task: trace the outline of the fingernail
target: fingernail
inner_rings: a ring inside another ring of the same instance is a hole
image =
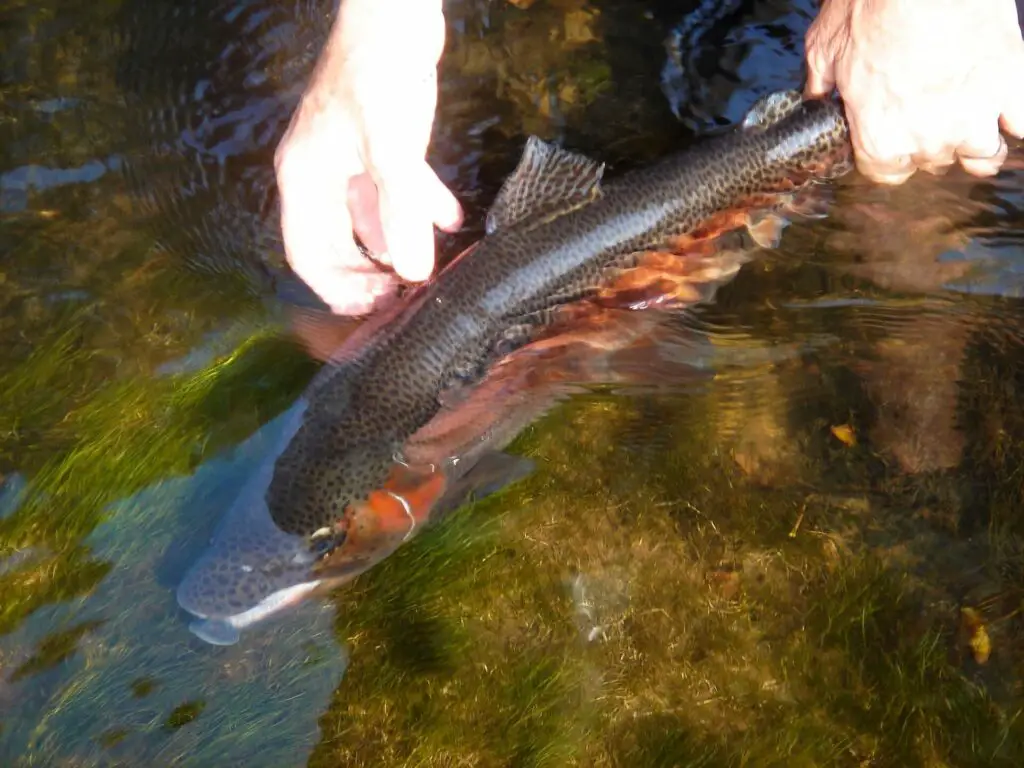
[[[1001,169],[1002,161],[998,159],[988,159],[980,160],[961,158],[961,165],[967,173],[979,177],[989,177],[997,175]]]
[[[391,257],[390,253],[382,254],[382,261],[385,256],[387,259],[386,263],[390,265],[401,279],[411,282],[421,282],[427,279],[432,271],[433,267],[433,263],[427,264],[418,259],[410,260],[401,259],[396,260]]]
[[[998,144],[995,150],[990,153],[976,151],[973,147],[967,146],[957,150],[955,155],[962,160],[973,161],[987,161],[996,159],[1007,151],[1007,145],[1005,139],[1000,135],[998,138]]]
[[[416,262],[414,264],[406,266],[403,269],[397,270],[402,277],[410,282],[422,282],[426,280],[430,277],[433,270],[433,264],[427,265]]]

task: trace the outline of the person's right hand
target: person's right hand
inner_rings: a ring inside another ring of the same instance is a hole
[[[287,258],[294,271],[338,314],[368,313],[379,299],[392,293],[397,283],[395,275],[382,270],[360,253],[353,237],[354,232],[379,262],[391,265],[399,277],[414,282],[429,278],[435,261],[433,225],[452,231],[461,225],[462,212],[458,202],[426,162],[437,97],[437,65],[444,47],[445,29],[440,0],[343,0],[334,26],[309,85],[276,154],[275,163],[281,199],[281,220]]]
[[[1024,49],[1015,0],[824,0],[820,13],[806,35],[807,96],[824,97],[835,87],[845,103],[858,170],[874,181],[896,184],[906,180],[917,168],[937,173],[958,161],[967,171],[981,177],[997,173],[1008,151],[999,129],[1018,137],[1024,136]]]

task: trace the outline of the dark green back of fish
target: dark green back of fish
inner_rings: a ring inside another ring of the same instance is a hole
[[[278,461],[267,499],[275,522],[286,532],[307,535],[332,524],[348,505],[381,485],[404,441],[439,410],[438,394],[445,388],[476,375],[511,327],[540,320],[548,309],[584,297],[599,286],[610,268],[628,266],[634,253],[663,249],[672,239],[692,232],[717,213],[734,209],[753,196],[782,192],[846,172],[851,166],[848,127],[839,104],[828,101],[802,101],[797,93],[771,95],[755,105],[742,126],[655,165],[602,184],[603,165],[531,139],[518,168],[502,190],[488,218],[488,236],[409,297],[407,310],[354,360],[324,371],[308,392],[309,406],[304,424]]]

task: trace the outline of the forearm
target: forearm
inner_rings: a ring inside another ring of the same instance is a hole
[[[404,58],[414,51],[417,62],[430,56],[435,63],[439,60],[444,47],[445,29],[442,0],[341,0],[337,15],[319,57],[305,96],[309,108],[318,109],[321,101],[327,103],[344,96],[338,91],[347,81],[342,74],[345,70],[379,73],[409,65]]]
[[[950,0],[819,0],[819,9],[823,10],[829,6],[839,6],[851,13],[871,15],[876,15],[882,12],[908,18],[949,18],[952,12],[968,9],[983,12],[997,6],[1015,5],[1015,0]]]
[[[330,32],[324,55],[339,58],[349,58],[364,50],[377,49],[372,52],[380,54],[380,48],[386,48],[391,56],[400,58],[410,40],[439,39],[443,49],[444,31],[443,0],[341,0],[337,16]],[[440,58],[442,49],[438,48],[436,57]]]

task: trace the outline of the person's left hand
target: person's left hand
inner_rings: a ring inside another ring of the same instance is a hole
[[[970,173],[980,176],[995,175],[1007,156],[1007,147],[999,128],[1019,138],[1024,136],[1024,49],[1015,0],[837,0],[824,0],[819,14],[806,35],[807,96],[826,97],[835,87],[845,104],[857,168],[875,182],[900,184],[918,169],[938,173],[958,162]]]

